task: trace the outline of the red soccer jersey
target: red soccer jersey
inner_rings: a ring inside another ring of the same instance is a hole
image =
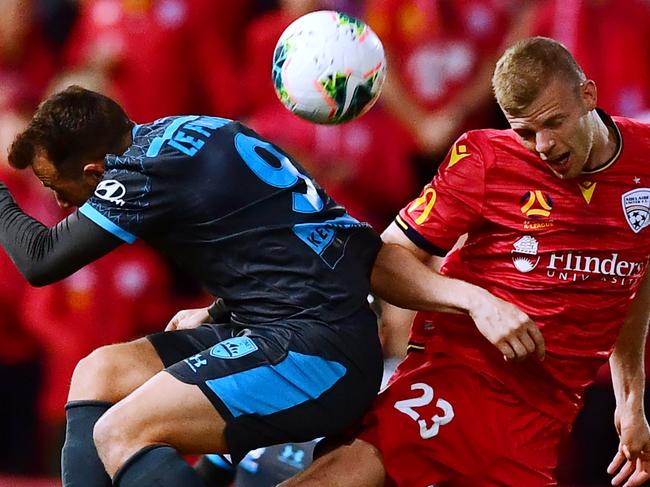
[[[466,364],[503,382],[525,402],[561,420],[572,421],[580,406],[583,390],[594,380],[597,370],[610,354],[627,310],[645,271],[650,253],[650,201],[650,167],[646,159],[650,149],[650,127],[629,119],[615,118],[615,122],[603,115],[619,134],[619,149],[613,159],[598,169],[571,180],[558,179],[536,155],[524,148],[514,131],[483,130],[466,133],[453,146],[438,174],[416,199],[401,211],[396,221],[414,243],[433,254],[438,249],[449,250],[460,235],[469,234],[466,243],[445,258],[442,274],[475,284],[518,306],[538,324],[545,338],[547,353],[543,363],[533,357],[518,363],[506,363],[497,349],[482,336],[468,316],[437,313],[420,313],[414,323],[411,339],[417,343],[425,343],[427,350],[456,356]]]

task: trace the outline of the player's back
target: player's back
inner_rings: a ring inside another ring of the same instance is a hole
[[[101,225],[102,217],[117,227],[114,232],[126,240],[140,237],[162,251],[201,280],[212,294],[222,297],[240,321],[253,323],[293,317],[334,321],[350,316],[365,305],[370,268],[379,246],[379,238],[368,225],[352,218],[325,193],[296,161],[240,123],[213,117],[185,116],[166,118],[134,128],[134,143],[123,155],[106,157],[106,173],[94,196],[85,206],[85,213],[94,215]]]

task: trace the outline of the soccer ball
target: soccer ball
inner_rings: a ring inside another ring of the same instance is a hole
[[[363,22],[340,12],[330,11],[316,11],[298,18],[283,32],[274,50],[272,75],[276,93],[284,106],[300,117],[317,123],[334,124],[346,122],[366,112],[376,101],[385,78],[386,64],[383,47],[377,35]]]

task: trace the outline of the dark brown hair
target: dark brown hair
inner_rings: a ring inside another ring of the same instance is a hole
[[[552,39],[541,37],[531,37],[520,41],[508,48],[498,61],[492,80],[493,89],[498,103],[505,112],[512,115],[520,115],[537,97],[542,89],[546,87],[553,79],[561,79],[568,82],[575,89],[576,97],[579,93],[579,88],[586,79],[583,71],[569,51],[560,43]]]
[[[133,125],[120,105],[105,95],[74,85],[51,96],[41,103],[25,130],[16,136],[9,151],[9,162],[14,168],[23,169],[31,166],[37,151],[42,148],[61,175],[74,176],[80,174],[83,164],[92,160],[100,160],[110,153],[117,153],[123,147],[125,139]]]

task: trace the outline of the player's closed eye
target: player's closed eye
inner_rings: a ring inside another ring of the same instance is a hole
[[[534,132],[530,130],[517,130],[516,132],[524,141],[529,142],[533,142],[535,139],[535,132]]]
[[[554,118],[549,120],[544,123],[545,128],[557,128],[561,126],[565,119],[565,117],[557,117],[559,118]]]

